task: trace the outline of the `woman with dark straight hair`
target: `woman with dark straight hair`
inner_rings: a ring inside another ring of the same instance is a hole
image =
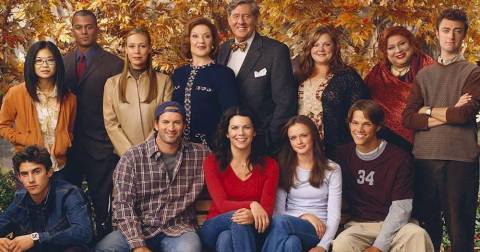
[[[276,207],[269,234],[263,248],[263,252],[284,251],[295,251],[324,252],[328,250],[337,231],[340,220],[341,208],[342,180],[340,167],[335,163],[327,159],[323,150],[323,145],[317,128],[313,121],[304,115],[299,115],[290,119],[283,128],[283,135],[284,143],[278,157],[278,161],[280,169],[280,186],[277,193]]]
[[[145,141],[152,132],[154,127],[154,113],[158,104],[170,100],[172,95],[173,89],[171,81],[169,77],[162,73],[156,72],[152,65],[152,43],[150,35],[147,29],[143,28],[134,28],[125,36],[125,50],[124,67],[122,73],[111,77],[107,80],[104,88],[103,111],[105,127],[117,154],[121,156],[131,147]]]
[[[316,125],[325,144],[326,153],[330,158],[336,146],[353,141],[352,140],[345,120],[348,109],[357,99],[364,99],[369,97],[368,89],[364,84],[362,79],[355,69],[349,66],[343,62],[341,54],[340,41],[337,30],[329,26],[323,26],[316,29],[308,38],[302,52],[300,65],[295,74],[299,85],[298,95],[299,109],[298,113],[309,117]]]
[[[24,76],[25,82],[10,88],[4,98],[0,113],[0,135],[15,146],[17,152],[29,145],[38,145],[44,147],[51,153],[52,161],[52,167],[55,172],[62,170],[65,164],[67,149],[71,146],[73,126],[76,110],[76,98],[67,88],[64,82],[65,76],[65,70],[61,54],[55,44],[49,41],[38,41],[29,48],[24,65]]]
[[[212,204],[206,221],[199,233],[203,243],[209,250],[218,251],[254,252],[261,233],[265,232],[269,225],[274,205],[279,173],[276,162],[271,158],[265,156],[264,151],[256,138],[256,132],[258,128],[257,122],[252,112],[245,108],[233,107],[226,110],[221,119],[217,129],[214,145],[214,152],[208,156],[204,163],[204,168],[206,184],[212,200]]]

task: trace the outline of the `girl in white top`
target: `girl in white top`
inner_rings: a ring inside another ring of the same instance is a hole
[[[277,194],[276,207],[270,231],[263,247],[263,252],[276,251],[295,251],[324,252],[328,250],[337,230],[340,221],[341,211],[342,178],[339,165],[329,160],[325,156],[319,133],[314,123],[307,116],[299,115],[290,119],[285,126],[283,131],[284,143],[278,159],[280,170],[280,184]]]

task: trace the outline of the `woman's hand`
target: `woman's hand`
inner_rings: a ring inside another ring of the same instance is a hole
[[[326,229],[326,227],[325,225],[319,218],[312,214],[306,213],[302,215],[301,214],[300,218],[307,221],[312,224],[315,229],[319,239],[322,238],[325,233]]]
[[[254,222],[254,218],[250,209],[245,208],[241,208],[241,209],[236,210],[232,216],[232,221],[238,224],[245,224],[243,225],[249,224],[253,224]]]
[[[314,247],[307,251],[310,252],[326,252],[326,251],[323,247],[317,246],[315,247]]]
[[[255,229],[260,233],[262,233],[266,230],[268,226],[270,221],[269,216],[262,206],[261,206],[258,202],[254,201],[250,204],[250,210],[253,216],[255,225]]]

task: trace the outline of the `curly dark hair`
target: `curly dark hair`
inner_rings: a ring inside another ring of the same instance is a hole
[[[231,107],[224,112],[217,127],[212,149],[219,164],[219,169],[223,171],[228,167],[232,159],[232,153],[230,143],[230,141],[227,137],[228,129],[231,119],[235,116],[239,116],[248,117],[251,121],[255,132],[258,132],[258,122],[253,112],[249,109],[245,107]],[[264,160],[266,155],[263,146],[259,141],[260,140],[256,135],[253,139],[252,145],[251,152],[248,158],[247,163],[248,167],[253,166],[260,165],[263,169]]]
[[[29,162],[43,165],[46,169],[47,173],[51,169],[52,163],[49,152],[46,148],[34,145],[30,146],[26,146],[23,150],[18,152],[12,157],[12,161],[14,168],[15,173],[19,173],[19,168],[22,163]]]

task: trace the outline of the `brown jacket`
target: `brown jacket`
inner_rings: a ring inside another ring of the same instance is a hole
[[[40,125],[34,103],[26,88],[25,83],[11,87],[5,96],[0,111],[0,136],[7,140],[15,146],[16,151],[20,151],[25,147],[29,145],[35,145],[44,146],[44,140],[41,131]],[[72,133],[76,111],[76,98],[74,94],[70,93],[60,105],[58,120],[55,132],[55,142],[52,148],[52,152],[58,162],[59,167],[64,166],[66,159],[66,154],[67,150],[71,145],[71,141],[73,137]]]
[[[161,73],[157,73],[157,97],[149,103],[145,103],[144,101],[148,94],[149,80],[147,73],[143,72],[137,81],[129,72],[127,75],[126,92],[125,92],[127,103],[121,103],[119,95],[119,81],[121,74],[110,77],[106,82],[104,90],[103,107],[103,113],[105,126],[116,153],[121,156],[131,147],[145,141],[152,132],[154,125],[154,115],[157,105],[165,101],[171,100],[173,89],[172,83],[170,79],[167,75]]]

